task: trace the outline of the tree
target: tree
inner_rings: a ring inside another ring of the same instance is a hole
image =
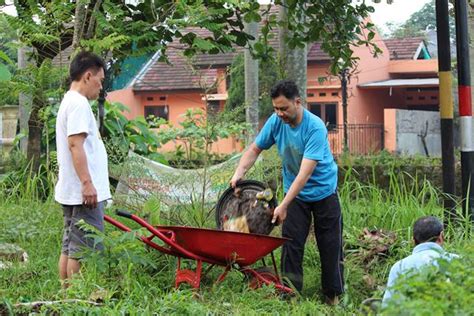
[[[402,24],[398,25],[387,23],[389,31],[389,36],[393,38],[400,38],[420,36],[424,36],[426,31],[430,29],[436,29],[436,9],[435,0],[432,0],[424,5],[420,10],[414,13]],[[455,26],[454,19],[451,18],[449,23],[450,25],[450,34],[454,39],[455,33]],[[452,17],[452,14],[449,15]]]
[[[249,47],[244,53],[244,58],[245,88],[246,122],[251,126],[248,135],[248,143],[252,142],[257,134],[258,130],[258,121],[259,115],[258,106],[259,102],[258,93],[259,95],[258,87],[259,61],[253,57]],[[254,22],[246,23],[245,31],[256,39],[258,35],[258,23]],[[250,46],[254,44],[254,40],[249,43]]]
[[[262,38],[267,38],[271,30],[277,27],[281,27],[288,30],[285,42],[289,49],[305,49],[306,43],[321,42],[321,47],[332,59],[330,70],[332,74],[338,74],[342,69],[353,68],[357,62],[357,57],[353,56],[353,47],[363,45],[370,47],[376,57],[381,51],[372,40],[375,35],[375,26],[367,20],[369,13],[374,12],[374,8],[368,5],[363,0],[361,3],[344,0],[335,0],[331,1],[321,0],[307,0],[303,1],[275,0],[276,5],[283,6],[286,10],[286,19],[279,19],[271,14],[265,19],[265,24],[262,28]],[[268,48],[264,53],[268,53],[272,49]]]
[[[259,61],[258,86],[259,95],[258,98],[258,105],[259,119],[266,119],[273,111],[272,103],[269,92],[275,81],[281,78],[278,65],[274,57]],[[228,98],[226,102],[226,109],[231,109],[244,108],[245,102],[245,92],[244,59],[243,54],[239,54],[234,59],[230,68],[229,74],[230,76],[230,86],[228,89]],[[237,121],[245,121],[245,114],[242,110],[236,118]]]
[[[285,77],[295,81],[300,90],[300,96],[303,106],[306,106],[306,102],[307,72],[307,43],[293,48],[288,47],[287,42],[291,37],[291,32],[288,26],[289,24],[284,22],[288,21],[288,9],[285,1],[283,1],[279,8],[279,20],[281,24],[279,28],[279,50],[280,66]],[[299,19],[298,23],[304,23],[305,19],[305,15],[299,15]],[[300,2],[303,10],[305,5],[305,1]]]
[[[184,55],[191,56],[198,52],[209,52],[213,53],[230,50],[233,43],[244,46],[250,38],[243,30],[242,15],[251,21],[259,16],[255,12],[260,7],[256,1],[229,1],[227,6],[222,6],[222,1],[194,2],[177,2],[144,0],[135,5],[129,4],[125,1],[113,0],[78,0],[74,2],[66,2],[57,0],[39,1],[18,0],[14,2],[18,16],[10,16],[0,13],[17,32],[23,45],[34,48],[32,57],[34,65],[38,71],[45,72],[51,60],[60,54],[66,48],[72,45],[92,50],[104,56],[110,56],[117,66],[122,58],[132,55],[139,55],[160,49],[161,59],[166,60],[166,46],[174,40],[185,44]],[[41,152],[41,137],[44,123],[40,116],[42,110],[49,104],[47,93],[35,93],[32,98],[32,104],[29,121],[27,159],[33,162],[33,170],[38,170]],[[187,26],[203,26],[212,31],[213,37],[202,38],[195,33],[181,31]],[[49,81],[47,87],[38,82],[30,81],[42,90],[51,88]],[[31,91],[32,87],[18,84],[16,88]],[[112,71],[120,71],[116,66]],[[61,85],[59,80],[56,87]]]

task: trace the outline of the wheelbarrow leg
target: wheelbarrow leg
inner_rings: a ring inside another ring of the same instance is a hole
[[[178,261],[176,273],[175,287],[178,288],[180,284],[185,283],[189,284],[189,285],[195,289],[199,289],[200,285],[201,276],[202,270],[202,261],[200,260],[196,260],[196,270],[194,271],[187,269],[181,269],[181,259],[182,258],[178,257]]]
[[[224,280],[228,273],[231,269],[231,266],[229,265],[228,264],[225,268],[224,272],[219,276],[215,283],[215,284],[219,284],[220,283]]]
[[[278,272],[276,261],[274,256],[274,252],[272,250],[271,255],[272,261],[275,274],[281,284],[282,281],[281,278]]]

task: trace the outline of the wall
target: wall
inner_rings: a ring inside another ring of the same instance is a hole
[[[168,120],[175,126],[179,126],[179,123],[183,121],[183,114],[190,108],[201,108],[205,113],[206,109],[205,103],[199,91],[186,91],[169,93],[165,91],[161,92],[149,92],[137,94],[131,89],[123,89],[108,93],[107,99],[112,102],[120,102],[129,107],[130,111],[123,114],[130,120],[138,116],[144,116],[144,107],[154,105],[168,105]],[[226,154],[242,151],[242,146],[239,141],[232,139],[221,139],[212,145],[212,152]],[[174,151],[179,142],[169,142],[159,149],[165,152],[170,151]]]
[[[390,109],[385,109],[385,139],[386,149],[396,154],[409,155],[420,154],[425,156],[425,152],[421,136],[425,131],[427,125],[427,132],[425,140],[429,155],[432,156],[441,156],[441,150],[440,119],[439,112]]]
[[[365,46],[353,47],[354,51],[354,56],[359,58],[357,69],[352,69],[355,73],[352,74],[348,90],[348,124],[370,124],[383,122],[383,107],[386,102],[386,99],[390,98],[388,90],[386,91],[367,90],[358,88],[357,84],[389,79],[389,52],[381,37],[376,32],[373,42],[384,52],[376,57],[373,57],[372,50]],[[342,110],[341,112],[341,122],[342,120]]]
[[[107,100],[110,102],[119,102],[127,106],[130,111],[123,113],[127,118],[127,119],[131,119],[135,117],[143,114],[143,108],[141,105],[141,97],[135,94],[131,88],[126,88],[128,89],[123,89],[110,92],[107,93]]]

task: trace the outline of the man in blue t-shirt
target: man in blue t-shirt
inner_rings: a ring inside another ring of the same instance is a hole
[[[281,203],[274,211],[273,222],[283,223],[282,236],[292,239],[284,244],[281,261],[283,273],[292,283],[299,292],[303,288],[303,269],[302,265],[305,242],[314,216],[315,234],[320,255],[321,269],[322,291],[328,304],[338,304],[338,296],[343,293],[344,283],[343,277],[342,226],[342,216],[337,191],[337,166],[332,155],[327,137],[328,132],[322,120],[302,107],[297,85],[293,81],[284,80],[277,83],[271,90],[271,96],[275,113],[269,118],[255,140],[243,155],[231,180],[231,186],[235,188],[237,183],[253,165],[261,152],[276,144],[283,163],[283,176],[285,197]]]

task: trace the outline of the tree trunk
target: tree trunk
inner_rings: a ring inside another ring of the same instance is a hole
[[[289,49],[287,45],[287,39],[290,35],[287,27],[280,27],[279,32],[279,43],[280,65],[285,78],[294,80],[299,87],[301,100],[304,107],[306,107],[307,81],[307,47],[305,43],[303,48]],[[279,21],[287,21],[287,8],[284,6],[280,6],[279,15]],[[305,18],[303,14],[301,18]]]
[[[32,164],[32,169],[35,174],[39,170],[41,153],[41,144],[42,132],[44,123],[39,116],[39,112],[41,107],[36,101],[38,100],[33,100],[34,104],[32,108],[28,122],[29,129],[28,134],[28,140],[27,157],[28,161]]]
[[[85,25],[85,19],[87,11],[86,10],[85,1],[83,0],[78,0],[76,3],[75,13],[74,24],[74,29],[72,46],[74,50],[75,49],[79,46],[80,41],[83,37]]]
[[[249,144],[254,140],[258,130],[259,110],[259,62],[251,54],[249,49],[246,49],[244,54],[245,64],[245,93],[246,115],[246,120],[250,125],[251,127],[249,131],[247,140]],[[245,25],[245,32],[257,38],[258,34],[258,23],[254,22]],[[253,45],[255,41],[253,41],[248,45]]]
[[[96,0],[96,2],[92,1],[90,4],[91,7],[93,4],[93,9],[89,16],[87,15],[89,18],[87,30],[84,36],[85,39],[89,39],[93,37],[95,33],[96,18],[96,14],[94,13],[98,12],[102,4],[102,0]]]
[[[28,126],[29,112],[31,109],[31,96],[24,93],[20,93],[19,98],[19,122],[20,132],[28,134]],[[28,58],[26,53],[31,52],[31,49],[26,47],[20,47],[18,50],[18,68],[23,69],[32,62]],[[28,137],[24,137],[20,139],[20,148],[22,153],[26,154],[28,145]]]

